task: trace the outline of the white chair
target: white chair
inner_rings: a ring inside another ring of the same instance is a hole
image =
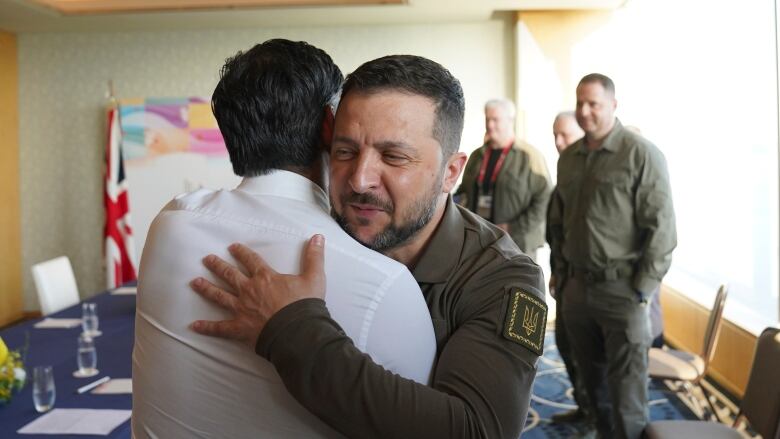
[[[46,316],[76,304],[80,301],[76,282],[70,262],[67,256],[62,256],[32,266],[32,272],[42,313]]]

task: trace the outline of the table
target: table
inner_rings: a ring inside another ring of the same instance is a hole
[[[105,292],[86,300],[97,304],[101,336],[95,338],[98,356],[99,375],[88,378],[75,378],[72,374],[77,368],[77,340],[82,327],[67,329],[37,329],[32,326],[42,319],[32,320],[0,331],[0,335],[11,350],[23,347],[26,332],[30,334],[30,343],[25,366],[28,375],[25,387],[14,395],[10,403],[4,406],[0,405],[0,437],[5,438],[36,439],[53,439],[53,435],[20,435],[15,432],[39,416],[34,408],[32,400],[32,368],[41,365],[53,365],[56,387],[55,408],[91,408],[132,409],[132,395],[94,395],[89,392],[76,394],[76,389],[107,375],[113,378],[130,378],[132,366],[131,359],[134,337],[136,295],[115,295]],[[81,303],[49,316],[60,318],[81,318]],[[113,431],[109,438],[130,438],[130,422],[127,421]],[[95,438],[98,436],[64,435],[56,438]]]

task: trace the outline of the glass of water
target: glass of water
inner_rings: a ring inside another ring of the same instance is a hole
[[[97,308],[95,303],[87,302],[82,305],[82,326],[83,332],[91,337],[95,337],[101,334],[98,328],[99,322],[97,312]]]
[[[56,392],[52,366],[38,366],[33,369],[33,401],[37,412],[41,413],[49,411],[54,405],[56,397]]]
[[[87,333],[82,333],[78,340],[78,353],[77,357],[78,369],[77,376],[84,377],[88,377],[96,375],[98,372],[97,367],[97,353],[94,341]]]

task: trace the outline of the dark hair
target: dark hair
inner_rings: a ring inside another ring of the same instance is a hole
[[[579,81],[578,86],[586,83],[590,83],[597,82],[601,84],[605,90],[613,96],[615,96],[615,87],[614,83],[610,78],[605,75],[597,73],[593,73],[586,75]]]
[[[445,158],[457,151],[460,144],[464,123],[465,102],[460,82],[443,66],[426,58],[410,55],[391,55],[367,62],[348,75],[345,82],[342,97],[353,91],[364,93],[371,93],[388,90],[395,90],[423,96],[431,99],[436,106],[433,136],[440,144]]]
[[[337,96],[343,82],[343,75],[327,53],[309,44],[281,39],[272,39],[227,59],[212,97],[212,108],[227,147],[235,174],[242,176],[262,175],[272,170],[311,166],[320,155],[320,136],[325,107]]]

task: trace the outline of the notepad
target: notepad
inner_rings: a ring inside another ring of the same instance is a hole
[[[123,287],[117,288],[111,291],[112,296],[113,295],[135,295],[137,292],[137,287],[133,286],[131,287]]]
[[[17,433],[22,434],[93,435],[107,435],[131,417],[131,410],[95,409],[54,409],[22,427]]]
[[[132,380],[128,378],[123,379],[112,379],[109,381],[96,387],[91,393],[96,394],[132,394]]]
[[[81,326],[82,321],[81,319],[67,318],[52,318],[48,317],[34,325],[35,328],[43,329],[62,328],[72,328],[76,327]]]

